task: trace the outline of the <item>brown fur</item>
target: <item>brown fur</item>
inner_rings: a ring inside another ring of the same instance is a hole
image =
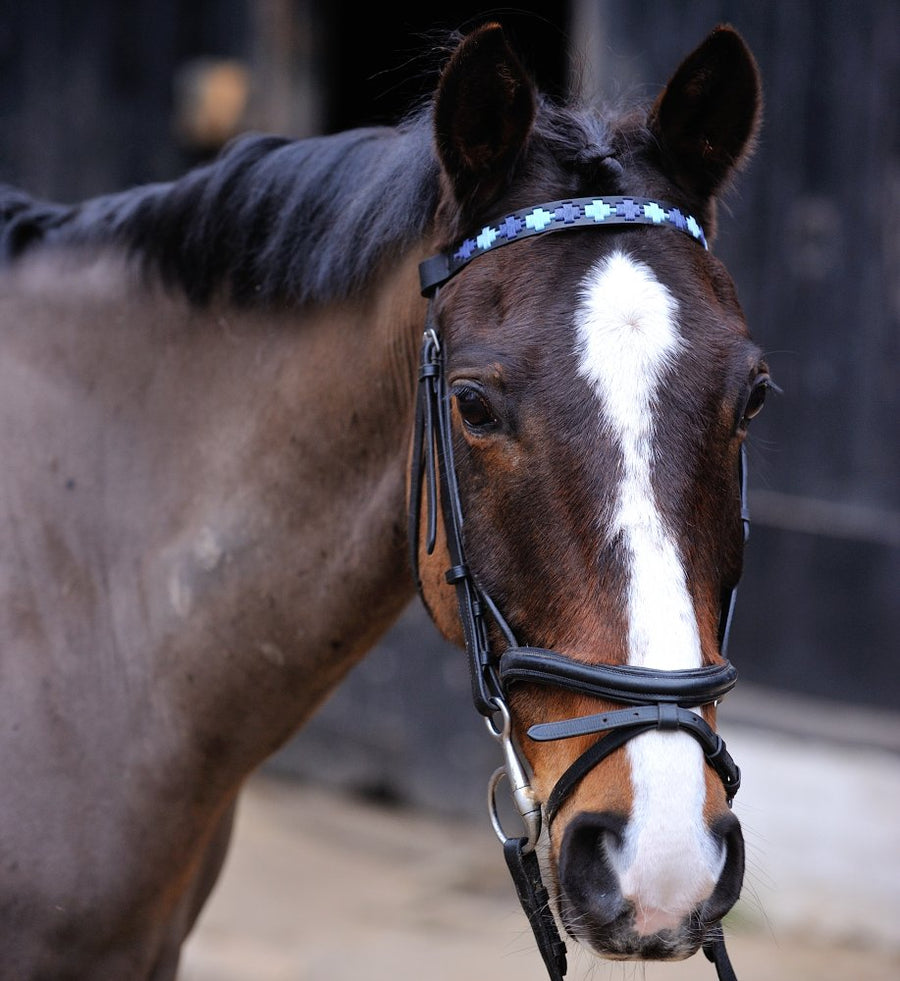
[[[4,873],[0,901],[1,977],[30,978],[41,962],[50,976],[104,979],[167,977],[224,852],[230,809],[244,777],[295,730],[400,612],[413,591],[403,548],[404,479],[414,373],[412,342],[422,316],[413,261],[396,269],[398,288],[309,317],[236,314],[225,306],[199,312],[178,298],[143,291],[132,270],[112,257],[58,258],[39,256],[6,275],[0,296],[4,351],[0,387],[10,408],[0,441],[4,461],[3,554],[8,569],[1,609],[5,737],[0,744],[0,771],[9,792],[0,804]],[[363,350],[369,384],[359,383]]]

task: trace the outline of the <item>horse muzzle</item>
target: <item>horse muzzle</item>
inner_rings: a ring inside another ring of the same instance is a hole
[[[635,861],[628,858],[628,819],[622,814],[581,812],[570,821],[564,832],[558,855],[558,904],[560,920],[571,937],[604,957],[616,959],[665,960],[684,958],[693,955],[739,898],[744,872],[744,843],[739,823],[732,813],[725,814],[708,830],[709,838],[720,858],[714,875],[708,865],[696,867],[684,863],[682,854],[674,854],[670,862],[661,864],[655,857],[655,877],[650,881],[635,874]]]

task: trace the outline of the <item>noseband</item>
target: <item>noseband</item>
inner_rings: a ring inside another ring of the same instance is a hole
[[[722,780],[729,806],[740,785],[740,774],[721,738],[693,709],[715,703],[735,686],[737,670],[724,658],[735,599],[734,588],[723,593],[719,629],[722,663],[692,669],[667,671],[624,665],[585,664],[550,650],[519,645],[510,627],[465,560],[463,513],[453,458],[450,406],[442,342],[433,312],[438,288],[475,258],[504,244],[537,234],[569,228],[611,225],[655,225],[680,230],[706,248],[705,235],[695,219],[664,203],[637,198],[574,199],[546,204],[508,216],[451,249],[420,264],[422,292],[429,300],[421,356],[411,473],[409,536],[412,566],[419,589],[418,558],[424,492],[426,552],[433,553],[437,534],[438,498],[451,565],[444,578],[455,587],[469,665],[474,705],[501,746],[504,762],[489,781],[489,813],[551,981],[561,981],[566,972],[566,948],[557,931],[535,851],[543,815],[513,740],[508,700],[509,689],[520,682],[555,687],[624,705],[621,710],[535,725],[528,730],[528,737],[540,742],[604,732],[559,778],[544,807],[548,824],[587,773],[630,739],[651,729],[686,732],[699,742],[707,762]],[[505,777],[525,829],[525,836],[507,836],[497,813],[496,789]],[[702,949],[716,967],[720,981],[736,981],[718,922],[709,929]],[[749,530],[743,448],[738,476],[745,541]],[[493,621],[504,639],[505,649],[498,655],[490,648],[489,621]]]

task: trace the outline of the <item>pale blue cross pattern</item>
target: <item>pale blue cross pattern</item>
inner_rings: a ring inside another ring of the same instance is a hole
[[[471,260],[501,245],[542,232],[581,226],[646,224],[674,228],[690,236],[704,248],[708,247],[703,229],[692,215],[686,215],[678,208],[660,201],[628,196],[611,196],[604,198],[577,198],[547,203],[508,215],[493,224],[486,224],[477,235],[460,242],[456,248],[425,261],[421,267],[420,276],[424,290],[430,290],[456,273]]]

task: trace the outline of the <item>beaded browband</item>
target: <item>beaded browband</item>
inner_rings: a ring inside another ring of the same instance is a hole
[[[704,231],[694,217],[667,203],[639,197],[611,196],[599,198],[588,197],[568,199],[544,204],[510,214],[498,221],[485,225],[475,237],[467,238],[455,246],[420,263],[421,292],[427,296],[438,286],[445,282],[476,257],[498,247],[537,234],[577,227],[595,227],[599,225],[630,225],[641,224],[672,227],[688,235],[704,247],[708,248]]]

